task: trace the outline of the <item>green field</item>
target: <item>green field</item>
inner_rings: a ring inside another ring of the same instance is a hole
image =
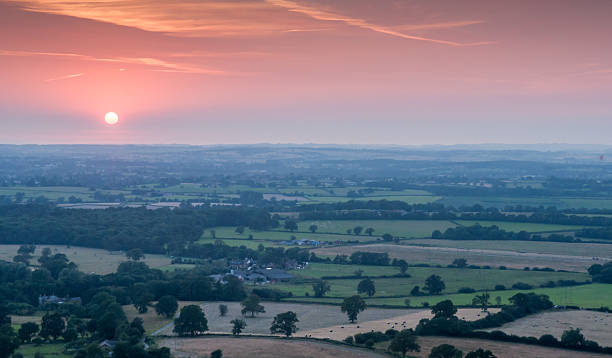
[[[49,357],[64,358],[73,357],[73,355],[66,354],[62,353],[64,349],[64,343],[52,343],[50,344],[44,344],[40,345],[30,344],[25,344],[20,346],[15,353],[20,353],[26,358],[34,358],[35,353],[39,352],[43,354],[44,357]]]
[[[610,297],[612,297],[612,285],[608,284],[591,284],[571,287],[545,288],[541,288],[523,291],[514,290],[496,291],[490,291],[491,303],[494,304],[497,296],[501,297],[503,305],[509,303],[508,299],[517,293],[522,292],[531,292],[548,295],[552,302],[557,305],[568,305],[586,308],[599,308],[603,306],[610,306]],[[412,296],[393,298],[365,298],[366,302],[371,305],[388,305],[392,306],[405,307],[405,299],[409,299],[412,307],[420,307],[424,301],[432,305],[444,300],[449,299],[458,305],[467,306],[471,305],[475,294],[446,294],[437,296],[420,296],[416,297]],[[287,300],[340,304],[343,299],[326,297],[324,298],[303,297],[293,298]]]
[[[496,207],[501,209],[509,205],[514,206],[519,205],[535,207],[541,206],[546,207],[554,206],[560,209],[569,209],[573,208],[578,209],[584,208],[589,209],[612,209],[612,199],[608,198],[599,199],[595,198],[563,197],[558,198],[542,197],[486,197],[470,196],[449,196],[441,199],[440,202],[447,205],[458,207],[463,205],[467,206],[479,204],[485,207]]]
[[[0,196],[13,196],[18,192],[24,193],[26,199],[37,198],[35,197],[43,196],[50,200],[56,200],[62,196],[66,201],[71,195],[84,201],[93,201],[93,191],[91,191],[85,187],[36,187],[14,186],[11,187],[0,187]]]
[[[530,223],[513,222],[495,221],[479,221],[458,220],[456,221],[459,225],[468,226],[479,224],[482,226],[497,226],[502,230],[515,232],[524,231],[535,233],[542,232],[569,231],[582,229],[586,227],[582,225],[558,225],[552,224]]]
[[[376,241],[379,236],[371,236],[363,235],[357,236],[353,235],[331,234],[324,233],[296,232],[292,233],[288,231],[273,230],[263,231],[256,231],[246,228],[243,234],[235,233],[236,227],[216,227],[205,231],[203,235],[203,240],[208,240],[212,239],[211,230],[215,230],[216,238],[223,239],[248,239],[251,234],[255,240],[280,241],[291,240],[292,236],[299,240],[304,239],[330,242],[339,241],[357,241],[361,242]]]
[[[389,296],[408,296],[415,285],[423,287],[426,278],[433,274],[439,275],[446,284],[445,293],[456,293],[460,288],[468,287],[478,290],[493,290],[496,285],[500,284],[510,288],[514,283],[521,282],[529,284],[535,287],[548,281],[567,280],[586,281],[590,279],[589,275],[582,273],[568,273],[533,271],[510,270],[461,269],[451,268],[409,267],[407,273],[412,277],[382,278],[375,278],[376,292],[374,297]],[[313,263],[303,270],[295,271],[295,274],[301,278],[320,278],[324,276],[337,276],[352,275],[355,271],[360,269],[364,271],[364,275],[393,275],[399,273],[399,269],[392,267],[379,267],[352,265],[319,264]],[[356,287],[361,279],[334,279],[329,281],[331,289],[327,296],[336,297],[347,297],[356,293]],[[301,283],[297,282],[280,284],[273,286],[279,289],[292,292],[296,296],[314,295],[311,283],[305,282]]]
[[[374,235],[380,235],[387,233],[399,237],[430,237],[434,230],[438,230],[443,231],[451,227],[457,226],[450,221],[442,220],[315,220],[313,221],[302,221],[298,222],[298,231],[306,231],[313,224],[318,226],[317,232],[326,233],[331,233],[346,234],[347,230],[359,226],[366,228],[371,227],[375,229]],[[363,232],[360,237],[368,237]]]

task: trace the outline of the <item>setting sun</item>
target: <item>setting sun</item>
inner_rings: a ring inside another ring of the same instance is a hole
[[[112,125],[116,124],[117,123],[119,119],[117,114],[114,112],[110,112],[106,113],[104,118],[106,123]]]

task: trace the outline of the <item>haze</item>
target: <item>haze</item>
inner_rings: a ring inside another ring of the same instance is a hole
[[[175,143],[198,144],[235,143],[345,143],[412,144],[499,143],[609,143],[612,82],[612,47],[610,43],[612,2],[605,0],[488,1],[484,0],[450,1],[341,0],[329,1],[272,0],[260,1],[152,1],[17,0],[0,2],[0,143]],[[112,129],[104,123],[104,113],[117,111],[122,121]]]

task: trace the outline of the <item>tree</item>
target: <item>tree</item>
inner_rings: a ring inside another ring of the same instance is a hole
[[[353,228],[353,233],[358,236],[360,235],[363,230],[363,227],[361,226],[357,226]]]
[[[221,304],[219,306],[219,313],[221,317],[223,317],[227,315],[228,309],[227,305]]]
[[[412,351],[420,352],[420,347],[416,341],[416,336],[414,335],[412,330],[402,330],[394,336],[389,346],[389,350],[401,353],[404,358],[407,352]]]
[[[443,344],[432,348],[430,355],[429,353],[429,358],[461,358],[463,355],[462,351],[458,350],[454,346],[447,344]]]
[[[296,323],[299,322],[296,314],[290,311],[276,315],[270,328],[271,333],[281,333],[288,337],[297,331]]]
[[[289,219],[284,221],[284,228],[292,232],[298,230],[298,226],[296,222],[293,220]]]
[[[217,349],[217,350],[211,352],[210,358],[222,358],[223,356],[222,350],[221,349]]]
[[[438,303],[432,307],[432,314],[434,314],[435,318],[447,318],[445,319],[451,318],[456,314],[457,310],[457,308],[456,308],[451,300],[445,300]]]
[[[61,336],[64,331],[65,327],[65,322],[62,316],[59,313],[55,312],[53,313],[48,313],[43,316],[41,326],[41,330],[40,335],[44,337],[53,337],[53,340],[57,340],[58,337]]]
[[[561,337],[561,345],[565,347],[572,348],[578,348],[582,347],[586,344],[586,340],[584,336],[579,328],[575,329],[571,328],[568,330],[564,331]]]
[[[239,234],[240,235],[244,234],[245,228],[244,226],[238,226],[235,230],[235,232]]]
[[[498,358],[489,350],[484,350],[481,348],[477,349],[479,350],[469,352],[465,357],[466,358]]]
[[[235,319],[229,322],[233,325],[232,331],[232,334],[236,336],[243,332],[242,331],[247,325],[245,321],[241,319]]]
[[[137,248],[135,248],[126,252],[126,257],[131,260],[136,261],[138,261],[145,258],[145,256],[141,249]]]
[[[405,260],[401,259],[399,260],[398,260],[396,264],[399,268],[402,275],[405,275],[407,270],[409,266],[407,262]]]
[[[245,315],[250,312],[251,313],[251,317],[254,317],[256,313],[265,313],[265,311],[264,307],[260,304],[260,297],[254,294],[250,294],[245,300],[241,302],[241,306],[243,307],[241,311],[242,314]]]
[[[210,236],[214,239],[216,239],[216,230],[210,230]]]
[[[9,323],[9,324],[4,324],[0,326],[0,358],[7,358],[11,356],[15,350],[19,347],[20,341]]]
[[[496,296],[495,300],[497,305],[500,306],[502,301],[502,300],[501,296]]]
[[[458,268],[463,268],[467,267],[467,260],[464,258],[457,258],[459,259],[455,259],[452,263],[452,265],[457,267]]]
[[[30,342],[32,338],[39,330],[39,325],[33,322],[27,322],[22,324],[18,331],[18,335],[22,342],[26,343]]]
[[[420,288],[417,284],[417,286],[414,286],[412,290],[410,291],[410,295],[413,296],[418,296],[422,295],[422,291],[421,293]]]
[[[323,297],[331,288],[330,284],[326,281],[322,280],[317,280],[312,285],[313,290],[315,298],[316,297]]]
[[[374,229],[370,227],[369,227],[365,229],[365,233],[369,236],[372,236],[375,230],[376,229]]]
[[[71,328],[66,329],[63,334],[62,336],[66,342],[71,342],[75,341],[78,337],[78,333],[75,328],[69,327]]]
[[[477,295],[473,298],[472,303],[475,306],[480,306],[482,311],[485,312],[489,309],[488,308],[490,296],[487,292],[484,292],[483,294]]]
[[[153,298],[153,294],[149,290],[143,283],[137,283],[132,287],[131,292],[131,297],[133,305],[137,309],[140,314],[146,313],[148,311],[148,307],[151,302]]]
[[[313,224],[314,225],[310,225],[309,228],[309,230],[313,233],[314,233],[318,230],[318,226]]]
[[[165,295],[160,298],[155,306],[155,309],[158,315],[163,316],[167,318],[172,318],[178,310],[178,303],[177,299],[173,296],[169,295]]]
[[[440,276],[434,274],[434,275],[429,276],[426,280],[423,289],[429,292],[430,294],[435,295],[439,294],[446,288],[445,285]]]
[[[179,317],[174,320],[175,327],[173,331],[182,336],[187,335],[196,336],[208,330],[207,320],[203,311],[198,305],[188,305],[181,309]]]
[[[358,295],[356,295],[346,298],[345,298],[341,306],[341,312],[346,313],[352,324],[357,320],[358,314],[363,311],[367,308],[365,301]]]
[[[391,234],[387,233],[386,233],[382,235],[382,239],[385,241],[391,241],[393,240],[393,236]]]
[[[365,293],[370,297],[374,295],[376,291],[374,281],[368,278],[365,279],[359,282],[357,289],[358,294]]]

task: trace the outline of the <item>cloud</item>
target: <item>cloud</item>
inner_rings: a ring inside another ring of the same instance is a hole
[[[50,82],[60,80],[69,79],[83,76],[85,74],[83,73],[79,73],[75,74],[72,74],[55,78],[50,78],[44,81],[46,82]]]
[[[434,38],[406,33],[406,31],[420,31],[446,29],[474,25],[483,22],[478,20],[395,26],[386,26],[374,24],[365,20],[342,15],[289,0],[242,0],[238,1],[204,0],[189,0],[177,1],[155,0],[9,0],[27,11],[58,14],[88,19],[141,29],[146,31],[159,32],[175,36],[192,37],[247,37],[299,32],[317,32],[331,30],[329,27],[321,28],[321,21],[329,23],[340,23],[396,37],[453,46],[471,46],[489,44],[494,42],[477,42],[465,43]],[[292,17],[289,13],[297,14]]]
[[[87,55],[72,53],[50,52],[24,51],[0,50],[0,56],[18,56],[22,57],[39,56],[43,56],[60,57],[78,59],[89,61],[105,62],[136,65],[143,66],[152,71],[158,71],[180,73],[219,75],[227,74],[225,71],[212,69],[201,66],[169,62],[158,58],[142,57],[135,58],[131,57],[100,58]],[[126,70],[124,67],[120,70]]]
[[[407,34],[399,31],[393,28],[373,24],[361,19],[349,17],[322,10],[307,6],[301,5],[293,1],[285,0],[266,0],[266,2],[286,9],[292,12],[300,13],[321,21],[341,22],[353,26],[401,38],[413,40],[430,42],[453,46],[472,46],[490,44],[493,42],[484,42],[462,43],[419,36]],[[412,25],[416,28],[420,29],[447,28],[471,25],[476,23],[480,23],[480,21],[467,22],[423,25]]]

